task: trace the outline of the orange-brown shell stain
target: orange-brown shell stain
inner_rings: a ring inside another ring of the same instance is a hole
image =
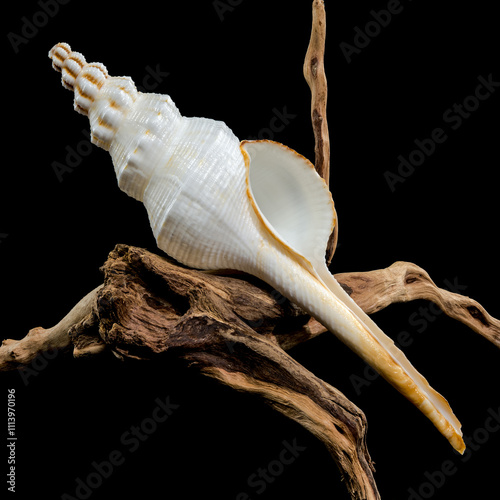
[[[67,57],[67,56],[70,52],[65,46],[61,45],[57,46],[66,52],[66,57],[61,56],[60,54],[54,51],[52,55],[52,59],[54,67],[61,71],[63,63]]]
[[[82,61],[76,57],[69,57],[65,59],[65,62],[69,60],[76,62],[80,68],[81,69],[84,67],[85,63],[82,63]],[[64,65],[64,68],[65,72],[69,74],[72,78],[76,79],[79,73],[74,73],[76,72],[71,71],[68,65]]]
[[[90,73],[86,71],[83,75],[84,78],[91,83],[96,86],[100,89],[104,83],[104,79],[98,79]],[[97,63],[89,63],[85,66],[88,68],[95,68],[99,70],[102,74],[105,80],[108,76],[107,72],[104,71],[101,64]]]
[[[102,117],[99,117],[98,120],[98,125],[109,130],[114,130],[114,126],[104,120]]]

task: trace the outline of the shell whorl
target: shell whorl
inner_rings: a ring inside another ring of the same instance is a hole
[[[49,57],[52,61],[53,68],[61,73],[62,84],[65,88],[74,92],[74,109],[89,118],[91,127],[91,136],[92,142],[105,150],[109,150],[113,138],[122,120],[130,110],[137,97],[138,92],[133,81],[127,77],[110,77],[105,66],[100,63],[87,63],[82,53],[72,51],[70,46],[66,43],[57,43],[49,52]]]

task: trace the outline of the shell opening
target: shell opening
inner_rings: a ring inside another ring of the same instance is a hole
[[[293,150],[277,142],[265,140],[263,141],[243,141],[241,147],[246,156],[249,193],[256,211],[271,233],[294,251],[310,260],[312,257],[324,259],[328,239],[333,229],[335,219],[333,201],[328,188],[316,172],[313,165],[305,158]]]

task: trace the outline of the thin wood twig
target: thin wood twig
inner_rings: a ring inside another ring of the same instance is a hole
[[[311,90],[311,119],[315,142],[315,167],[318,173],[329,186],[330,174],[330,140],[329,136],[326,111],[327,107],[327,83],[324,65],[324,59],[326,36],[326,16],[324,0],[313,0],[311,37],[304,61],[303,70],[304,76]],[[335,212],[335,226],[327,247],[326,256],[327,264],[331,262],[337,245],[338,235],[338,219]]]
[[[330,148],[328,128],[326,116],[327,98],[327,83],[324,65],[324,58],[326,34],[326,14],[323,0],[314,0],[313,4],[311,37],[305,58],[303,68],[304,76],[311,90],[311,117],[315,141],[315,166],[319,175],[329,184],[330,160]]]
[[[463,323],[495,345],[500,348],[500,321],[490,315],[481,304],[471,298],[437,287],[425,270],[412,263],[398,261],[385,269],[356,273],[341,273],[336,275],[337,280],[341,283],[351,296],[368,314],[372,314],[394,303],[411,301],[422,299],[432,301],[448,316]]]

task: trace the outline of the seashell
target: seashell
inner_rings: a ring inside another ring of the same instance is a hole
[[[111,155],[119,187],[146,207],[150,223],[159,248],[181,263],[200,270],[235,269],[258,276],[317,319],[378,372],[423,412],[460,453],[465,449],[459,422],[445,399],[435,391],[395,345],[346,293],[328,270],[324,259],[327,243],[336,221],[334,206],[329,189],[308,160],[290,148],[270,140],[240,141],[223,122],[204,118],[183,117],[169,96],[139,92],[129,77],[110,77],[102,63],[86,63],[84,56],[60,42],[48,52],[54,68],[62,73],[62,85],[74,92],[74,109],[89,118],[93,143],[108,151]]]

